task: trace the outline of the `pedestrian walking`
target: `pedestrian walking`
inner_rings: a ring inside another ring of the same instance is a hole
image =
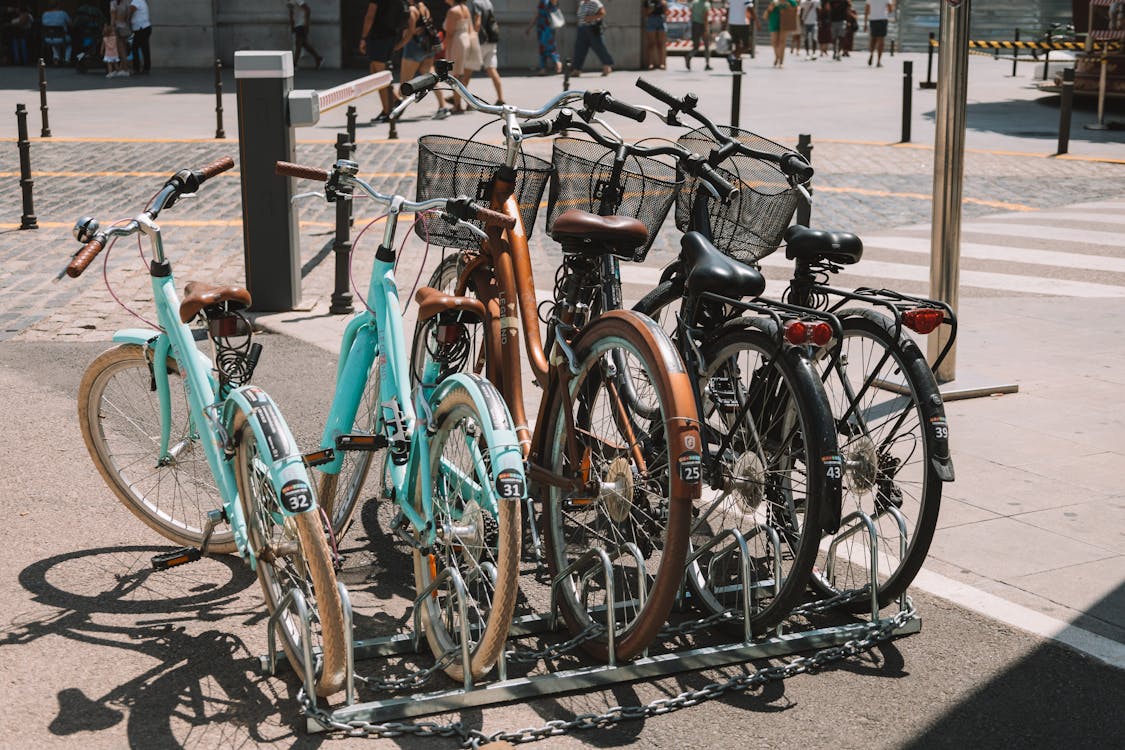
[[[691,16],[691,47],[685,58],[687,70],[691,70],[692,59],[700,45],[702,44],[705,61],[705,70],[710,71],[711,41],[710,13],[712,6],[711,0],[692,0],[690,8]]]
[[[818,44],[818,33],[820,0],[803,0],[799,8],[799,18],[803,33],[803,43],[807,59],[816,59]]]
[[[867,0],[865,7],[864,30],[869,32],[869,51],[868,66],[872,65],[873,59],[877,54],[877,67],[882,67],[881,59],[884,51],[884,44],[887,33],[890,14],[893,13],[893,3],[889,0]]]
[[[854,38],[859,26],[858,20],[858,16],[850,0],[846,0],[845,25],[845,30],[841,45],[841,57],[850,57],[850,53],[854,48]]]
[[[26,6],[9,8],[5,29],[10,47],[10,55],[9,62],[13,65],[26,65],[32,60],[29,52],[28,41],[31,37],[35,22],[33,16]]]
[[[790,23],[794,29],[796,25],[796,18],[797,0],[772,0],[763,13],[770,34],[771,44],[775,57],[773,66],[782,68],[788,40]],[[783,13],[787,18],[783,22]],[[790,14],[792,18],[790,22],[788,18]]]
[[[307,50],[314,58],[316,69],[320,69],[323,62],[323,58],[309,41],[309,30],[311,18],[311,10],[307,0],[288,0],[287,4],[291,31],[294,37],[294,58],[293,65],[296,70],[303,50]]]
[[[666,69],[666,23],[667,3],[663,0],[642,0],[643,46],[642,63],[649,69]]]
[[[41,32],[44,46],[47,50],[47,63],[52,65],[69,64],[72,50],[70,32],[72,24],[69,14],[60,7],[60,3],[56,0],[48,5],[48,10],[44,11],[40,18]]]
[[[750,51],[752,30],[757,31],[760,27],[754,7],[754,0],[729,0],[727,26],[733,46],[732,56],[737,58]]]
[[[404,0],[370,0],[364,18],[359,45],[359,51],[368,57],[370,73],[376,73],[387,69],[396,50],[406,44],[402,40],[403,32],[408,24],[409,11]],[[381,114],[372,120],[377,123],[388,122],[393,105],[393,95],[390,87],[383,87],[379,92],[382,108]]]
[[[832,26],[830,14],[830,0],[821,0],[818,10],[818,34],[817,38],[820,52],[820,57],[826,57],[829,53],[829,49],[832,44],[833,38]]]
[[[465,0],[445,0],[449,7],[444,24],[445,51],[447,58],[453,61],[453,75],[467,86],[474,71],[481,67],[481,53],[478,37],[478,31],[474,26],[472,15]],[[451,110],[453,114],[462,114],[465,110],[459,95],[456,91],[452,95],[453,105]]]
[[[558,5],[558,0],[537,0],[537,13],[525,30],[525,35],[535,28],[537,36],[539,56],[539,67],[535,72],[540,75],[562,72],[562,66],[556,45],[556,30],[562,26],[557,22],[562,15]]]
[[[833,50],[833,59],[837,61],[841,59],[843,39],[846,31],[847,21],[847,10],[850,4],[849,0],[828,0]]]
[[[401,81],[408,81],[419,75],[423,75],[432,71],[436,53],[441,49],[442,43],[428,6],[421,0],[411,0],[407,27],[404,31],[404,40],[401,69]],[[432,119],[444,119],[450,115],[450,111],[446,105],[444,94],[440,88],[433,88],[433,92],[437,100],[438,108]]]
[[[582,0],[577,9],[577,32],[574,56],[574,68],[571,75],[577,76],[581,74],[588,51],[592,48],[602,64],[602,75],[607,76],[612,70],[614,60],[604,44],[603,35],[606,10],[601,0]]]
[[[103,26],[100,47],[101,57],[107,68],[106,78],[118,77],[125,74],[122,69],[123,63],[118,50],[116,31],[112,22],[108,22]]]
[[[500,29],[491,0],[473,0],[472,10],[479,21],[478,26],[479,30],[478,35],[483,70],[490,79],[496,92],[496,104],[504,104],[501,78],[498,72],[498,44],[500,36]]]
[[[127,15],[132,35],[131,49],[133,57],[132,65],[134,74],[149,74],[151,67],[151,58],[150,41],[152,29],[149,6],[146,0],[129,0]]]
[[[120,59],[120,77],[132,75],[129,63],[130,43],[132,32],[129,16],[130,0],[111,0],[110,7],[110,18],[113,24],[117,42],[117,52]]]

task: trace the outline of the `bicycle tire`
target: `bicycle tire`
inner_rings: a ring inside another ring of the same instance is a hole
[[[481,443],[492,433],[479,427],[487,419],[494,420],[497,413],[507,414],[502,398],[488,382],[477,379],[486,399],[497,405],[492,414],[480,414],[475,401],[466,388],[458,386],[448,390],[434,408],[429,468],[419,479],[414,499],[416,511],[422,512],[421,482],[433,482],[432,508],[434,525],[442,531],[432,551],[423,556],[421,549],[413,551],[416,590],[420,597],[445,567],[455,567],[463,578],[470,601],[466,605],[469,632],[480,635],[469,649],[472,678],[481,678],[495,665],[505,645],[517,600],[521,536],[521,501],[500,499],[494,491],[490,472],[494,445]],[[420,603],[424,632],[436,659],[460,649],[460,619],[450,587],[440,586]],[[459,491],[465,476],[474,477],[483,488],[491,488],[497,508],[495,515],[474,500],[466,501]],[[464,680],[464,666],[459,653],[444,670],[455,682]],[[483,450],[484,461],[475,462],[470,443]],[[459,476],[453,483],[445,479],[452,466]],[[490,582],[486,564],[495,570],[496,580]]]
[[[331,525],[334,536],[337,541],[344,536],[354,521],[354,510],[368,486],[368,476],[373,465],[381,471],[384,464],[385,451],[344,451],[339,472],[334,474],[319,471],[318,496]],[[349,434],[371,435],[375,433],[380,379],[380,360],[376,357],[369,371],[356,416]],[[368,490],[368,498],[379,496],[380,490]]]
[[[117,498],[137,517],[156,532],[179,545],[201,547],[208,511],[222,508],[220,495],[191,419],[188,403],[177,363],[170,356],[166,362],[171,403],[170,459],[160,462],[161,412],[150,367],[151,350],[138,344],[122,344],[100,354],[85,370],[78,391],[79,423],[87,449],[97,469]],[[235,552],[234,532],[223,528],[212,533],[208,550],[219,553]]]
[[[688,567],[685,575],[694,600],[706,614],[732,613],[724,627],[744,631],[744,605],[748,606],[751,632],[759,636],[787,618],[806,591],[817,553],[828,503],[839,502],[835,483],[828,483],[825,471],[839,464],[824,464],[824,456],[836,456],[834,421],[822,385],[802,349],[781,346],[772,320],[740,319],[714,333],[701,349],[703,373],[699,378],[704,439],[709,446],[708,457],[726,445],[707,477],[710,486],[696,503],[691,538],[693,550],[734,528],[745,540],[749,554],[746,566],[750,580],[744,580],[742,557],[733,538],[701,553]],[[770,541],[768,528],[777,534],[778,548]]]
[[[412,346],[410,375],[412,384],[417,385],[420,381],[426,365],[434,356],[437,346],[433,336],[435,318],[416,322]],[[449,367],[448,362],[443,362],[443,376],[455,371],[481,373],[484,353],[483,336],[483,325],[465,325],[467,354],[457,367]],[[464,259],[461,252],[454,252],[446,255],[432,273],[427,285],[451,295],[455,294],[457,285],[464,267]],[[470,281],[470,287],[464,292],[468,296],[476,296]]]
[[[845,459],[843,514],[862,509],[875,521],[880,553],[878,596],[879,607],[885,607],[905,592],[924,562],[936,529],[943,485],[936,468],[935,457],[945,453],[934,430],[947,429],[939,388],[922,351],[904,331],[895,342],[895,322],[877,310],[853,308],[838,311],[843,327],[842,360],[824,382],[838,420],[850,402],[842,383],[846,379],[854,394],[887,352],[891,353],[875,375],[878,380],[911,395],[907,397],[887,388],[869,387],[864,394],[861,415],[888,417],[859,431],[855,417],[839,425],[840,449]],[[866,533],[859,533],[833,564],[834,582],[827,579],[827,549],[822,550],[813,583],[826,596],[856,590],[870,581]],[[904,557],[900,551],[901,534],[896,521],[880,508],[888,502],[896,506],[907,522],[907,550]],[[870,611],[870,598],[864,597],[844,605],[853,612]],[[895,433],[893,415],[903,413],[902,427]]]
[[[234,467],[240,502],[246,525],[248,544],[256,560],[255,568],[269,612],[273,615],[289,589],[299,588],[308,606],[313,639],[320,642],[321,656],[319,667],[304,662],[301,623],[289,607],[277,617],[277,625],[283,648],[293,669],[303,681],[308,671],[320,671],[315,683],[317,696],[327,697],[342,689],[345,681],[345,640],[343,608],[319,507],[284,517],[265,462],[258,458],[257,437],[244,412],[236,413],[231,428],[235,443]]]
[[[699,484],[684,481],[672,465],[682,466],[688,451],[694,451],[698,471],[698,421],[688,375],[670,342],[652,321],[627,311],[609,311],[585,328],[573,345],[577,371],[564,385],[555,379],[549,389],[543,422],[536,431],[534,459],[549,472],[566,477],[578,476],[587,487],[599,483],[598,496],[578,501],[553,484],[542,488],[545,551],[552,580],[591,547],[612,544],[612,577],[624,623],[618,628],[616,612],[612,619],[616,659],[628,660],[647,648],[668,616],[682,580],[692,502],[699,493]],[[581,587],[572,576],[560,583],[558,599],[565,622],[572,633],[589,632],[581,647],[596,659],[607,661],[610,618],[607,614],[606,578],[597,567],[585,568]],[[610,404],[607,416],[598,401],[603,390],[611,403],[614,377],[620,378],[622,361],[637,378],[634,386],[637,393],[651,393],[662,419],[649,422],[649,431],[641,434],[641,423],[621,413],[622,399]],[[647,449],[648,477],[640,472],[627,435],[632,430],[638,450]],[[635,544],[644,566],[624,553],[625,543]],[[616,372],[607,377],[598,362],[613,361]],[[574,425],[573,445],[568,447],[568,428]]]

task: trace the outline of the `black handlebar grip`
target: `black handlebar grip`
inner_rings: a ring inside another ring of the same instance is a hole
[[[534,136],[547,135],[552,132],[553,122],[548,120],[531,120],[520,123],[520,129],[523,135],[528,136]]]
[[[703,163],[700,166],[700,177],[705,180],[716,189],[719,194],[721,200],[726,201],[734,194],[738,192],[734,185],[731,183],[709,164]]]
[[[430,90],[438,83],[438,77],[432,73],[427,73],[402,83],[400,89],[403,96],[409,96],[413,94]]]
[[[230,156],[225,156],[203,167],[199,171],[199,181],[202,182],[216,175],[233,168],[234,162]]]
[[[495,226],[508,229],[514,228],[516,222],[515,218],[504,213],[480,206],[475,205],[471,205],[471,209],[475,212],[474,218],[489,226]]]
[[[631,105],[625,102],[614,99],[611,95],[606,94],[603,101],[603,106],[604,110],[626,117],[630,118],[638,122],[643,122],[648,114],[647,111]]]
[[[638,78],[636,82],[636,86],[647,93],[668,106],[674,108],[678,108],[682,103],[681,101],[654,85],[650,83],[642,78]]]
[[[804,157],[796,153],[788,153],[781,157],[779,165],[782,170],[786,175],[796,178],[798,182],[803,183],[808,182],[813,177],[815,169],[806,161]]]
[[[84,245],[72,259],[66,268],[66,275],[72,278],[77,278],[104,248],[106,243],[107,236],[99,233],[90,241]]]
[[[314,180],[325,182],[329,180],[329,172],[323,168],[305,166],[282,161],[276,162],[276,174],[282,176],[287,176]]]

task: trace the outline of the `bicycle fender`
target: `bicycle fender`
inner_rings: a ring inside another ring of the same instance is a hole
[[[144,328],[132,328],[130,329],[122,329],[115,332],[112,337],[113,343],[126,343],[144,346],[154,339],[162,335],[161,331]]]
[[[843,457],[839,450],[834,420],[829,410],[827,418],[821,418],[816,414],[811,415],[813,424],[808,425],[808,440],[813,441],[818,448],[823,485],[823,495],[827,503],[821,525],[823,532],[834,535],[839,529],[843,513]],[[827,409],[828,404],[820,385],[820,381],[806,352],[801,347],[788,347],[784,354],[792,363],[796,370],[805,372],[805,377],[797,381],[808,392],[801,395],[811,403],[821,402]],[[807,471],[815,471],[816,467],[810,466]]]
[[[240,411],[244,414],[260,445],[265,446],[266,454],[261,457],[269,463],[268,472],[279,501],[280,510],[283,515],[290,516],[315,510],[317,506],[315,495],[303,459],[289,428],[273,400],[262,389],[248,384],[232,391],[223,406],[222,422],[229,435],[232,430],[235,416]]]
[[[938,478],[944,482],[954,482],[954,471],[949,444],[949,428],[944,409],[944,403],[939,393],[933,393],[929,399],[920,399],[920,404],[925,420],[925,428],[931,431],[935,445],[931,461],[932,466]],[[921,378],[928,374],[921,371],[928,368],[925,358],[919,352],[911,361],[911,367],[916,369],[915,377]],[[904,351],[912,353],[919,348],[912,339],[907,339],[903,346]]]
[[[443,380],[435,387],[428,403],[436,404],[455,388],[463,388],[471,397],[479,413],[486,416],[491,424],[483,425],[492,438],[491,471],[498,496],[504,499],[517,500],[526,497],[527,489],[522,450],[507,407],[502,397],[493,384],[478,375],[465,373],[454,373]]]

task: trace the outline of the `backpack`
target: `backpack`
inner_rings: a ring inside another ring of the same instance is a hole
[[[483,12],[479,34],[481,43],[498,43],[500,36],[500,27],[491,7],[490,7]]]

